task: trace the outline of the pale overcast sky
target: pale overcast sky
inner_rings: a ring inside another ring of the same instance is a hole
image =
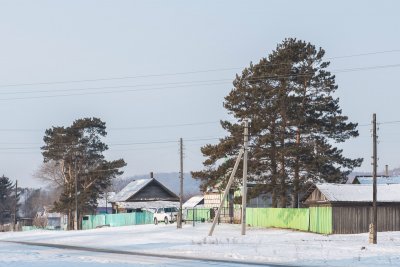
[[[223,98],[231,89],[231,82],[241,69],[265,56],[286,37],[295,37],[325,48],[327,58],[332,58],[331,71],[336,74],[341,107],[350,120],[365,125],[370,122],[375,111],[379,122],[400,121],[398,83],[400,67],[400,1],[200,1],[83,1],[79,0],[51,1],[11,1],[0,1],[0,173],[19,180],[21,186],[40,186],[40,182],[31,177],[42,161],[40,149],[45,129],[54,126],[69,126],[75,119],[96,116],[107,122],[108,135],[105,140],[110,146],[107,159],[124,158],[128,164],[125,170],[125,176],[155,172],[179,171],[178,139],[182,137],[185,142],[185,172],[202,168],[202,157],[198,147],[225,135],[217,121],[230,118],[222,106]],[[380,125],[378,147],[380,171],[386,163],[391,167],[400,167],[400,123]],[[370,135],[370,126],[359,126],[360,137],[341,146],[347,156],[365,158],[364,165],[357,171],[371,171],[372,141]],[[383,51],[388,51],[367,56],[337,57]],[[375,67],[368,70],[344,71],[345,69]],[[150,128],[150,126],[182,125],[175,127]],[[96,80],[70,83],[54,83],[50,82]],[[216,69],[227,69],[218,71],[196,72]],[[101,80],[114,77],[123,79]],[[197,81],[206,81],[201,86]]]

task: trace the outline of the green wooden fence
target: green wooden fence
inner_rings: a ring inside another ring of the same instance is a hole
[[[308,229],[312,232],[324,234],[329,234],[333,233],[332,220],[332,208],[330,207],[311,207],[309,208],[310,212],[310,229]]]
[[[246,208],[246,221],[250,226],[267,227],[272,227],[294,229],[313,232],[323,234],[332,234],[332,207],[312,207],[310,208],[301,208],[297,209],[293,208]]]
[[[246,208],[246,221],[250,226],[263,227],[271,227],[293,229],[304,231],[308,231],[323,234],[332,234],[332,207],[311,207],[309,208]],[[82,229],[92,229],[106,225],[113,227],[116,226],[122,226],[144,224],[149,224],[153,223],[153,214],[149,212],[146,211],[142,212],[114,214],[91,215],[85,216],[82,225]],[[186,210],[186,220],[193,220],[193,214],[195,221],[210,221],[210,209],[199,208],[194,210],[192,209]]]
[[[304,208],[300,209],[290,208],[246,208],[246,223],[252,226],[269,227],[286,228],[307,231],[309,230],[309,210]]]
[[[210,221],[211,217],[211,210],[213,209],[207,208],[190,208],[192,209],[187,209],[183,211],[184,213],[183,218],[187,221]]]
[[[153,213],[145,211],[141,212],[126,213],[116,214],[112,214],[90,215],[84,216],[82,223],[82,229],[86,230],[88,229],[92,229],[103,226],[108,226],[112,227],[121,226],[133,225],[144,224],[149,224],[153,223]]]

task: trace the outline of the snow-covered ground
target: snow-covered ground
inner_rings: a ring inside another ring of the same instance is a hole
[[[154,259],[143,257],[90,252],[31,246],[1,242],[5,240],[24,241],[112,249],[117,250],[197,257],[258,262],[314,266],[400,266],[400,232],[378,233],[378,245],[369,245],[367,234],[349,235],[333,235],[329,236],[279,229],[264,229],[248,228],[246,237],[241,235],[239,225],[222,224],[217,226],[212,237],[207,237],[211,224],[184,225],[183,229],[176,229],[176,224],[170,225],[158,224],[160,225],[143,225],[98,229],[82,231],[40,231],[5,233],[0,233],[0,266],[55,266],[56,262],[58,267],[69,266],[98,266],[102,264],[109,266],[170,266],[174,265],[185,266],[200,266],[199,262],[180,262],[170,259]],[[216,264],[220,266],[229,266],[225,264]]]

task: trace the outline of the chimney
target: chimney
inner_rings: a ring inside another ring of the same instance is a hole
[[[150,172],[150,177],[151,179],[154,178],[153,172]]]
[[[385,176],[389,176],[389,174],[388,165],[385,165]]]

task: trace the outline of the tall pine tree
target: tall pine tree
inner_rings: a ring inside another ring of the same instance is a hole
[[[334,77],[327,69],[329,62],[323,61],[324,50],[304,41],[289,38],[284,40],[268,57],[262,58],[258,64],[252,64],[243,70],[241,75],[237,75],[233,83],[234,88],[225,99],[224,106],[238,123],[221,122],[222,127],[229,132],[229,136],[223,139],[216,145],[207,145],[202,148],[202,152],[207,158],[204,164],[207,169],[193,173],[194,177],[202,179],[205,187],[224,179],[224,174],[232,164],[233,157],[241,146],[242,140],[242,129],[241,122],[248,117],[251,122],[250,131],[249,172],[251,180],[258,182],[258,191],[271,193],[273,206],[287,207],[289,203],[296,208],[299,194],[307,183],[316,181],[343,182],[349,171],[361,164],[362,159],[351,159],[344,157],[342,151],[335,147],[335,143],[343,142],[352,137],[358,137],[357,124],[349,122],[347,117],[343,115],[339,105],[339,100],[332,95],[338,88]],[[225,163],[219,164],[224,157],[228,159]]]
[[[104,122],[97,118],[85,118],[74,121],[72,125],[68,127],[53,127],[47,130],[44,137],[45,146],[42,147],[42,153],[44,158],[44,162],[55,162],[58,167],[61,168],[61,173],[64,178],[63,189],[59,200],[55,202],[54,210],[68,214],[69,221],[69,228],[72,229],[72,216],[75,209],[75,186],[77,187],[78,205],[78,216],[82,217],[86,213],[91,213],[97,208],[97,200],[111,184],[113,178],[124,173],[119,169],[126,165],[123,159],[107,161],[102,153],[107,150],[108,146],[102,142],[102,138],[106,136],[106,127]]]
[[[18,195],[16,200],[15,193],[15,184],[13,184],[9,178],[4,175],[0,177],[0,225],[7,223],[11,223],[12,215],[15,211],[15,210],[18,200]]]

